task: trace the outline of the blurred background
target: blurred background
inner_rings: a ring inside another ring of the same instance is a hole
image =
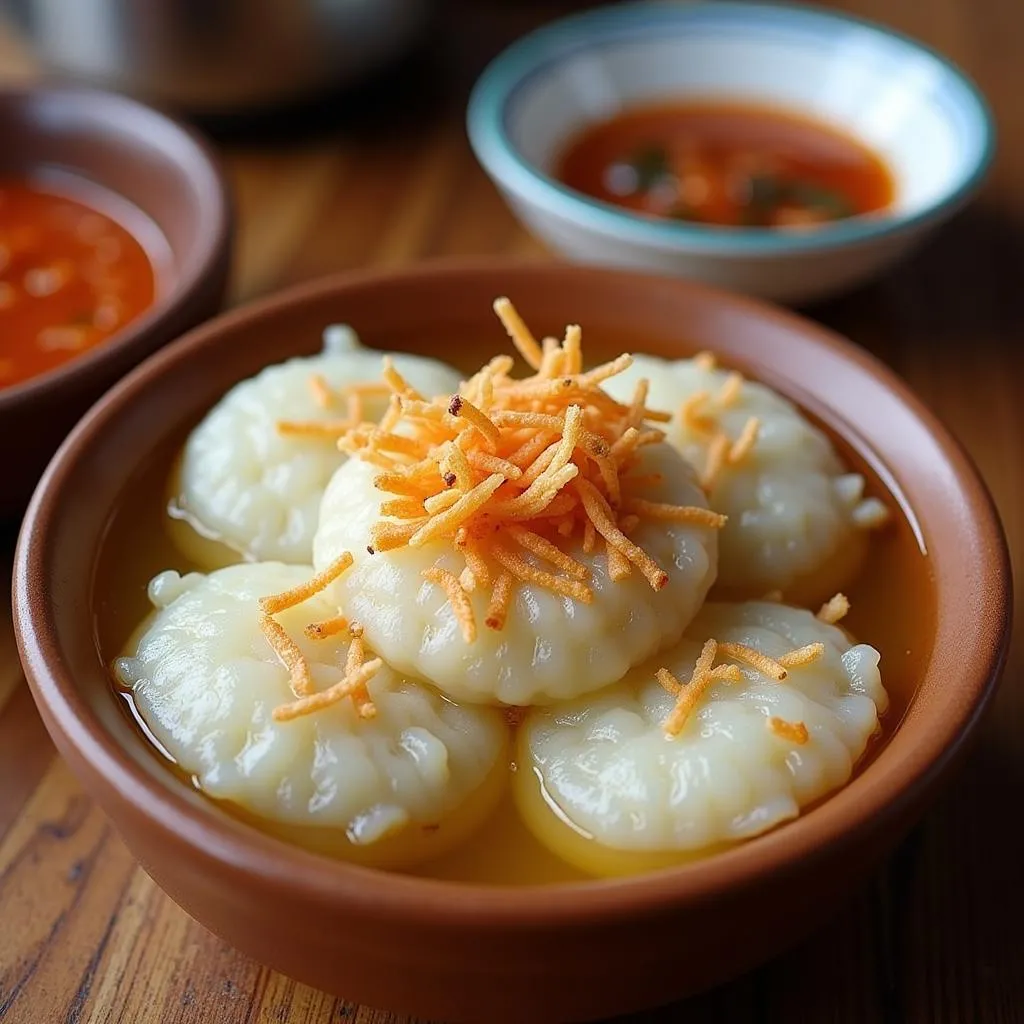
[[[463,126],[466,96],[478,73],[504,46],[531,28],[590,5],[574,0],[150,0],[138,4],[115,0],[6,0],[0,4],[0,80],[36,79],[42,71],[127,91],[192,119],[215,138],[236,195],[239,223],[232,297],[235,301],[324,272],[435,255],[542,254],[541,246],[518,229],[469,151]],[[1024,214],[1024,194],[1014,186],[1024,172],[1024,121],[1012,88],[1024,16],[1016,0],[904,2],[847,0],[821,6],[872,18],[919,38],[963,66],[975,78],[993,106],[1000,133],[999,157],[987,187],[987,196],[998,195],[1004,213]],[[1006,225],[987,224],[981,212],[958,231],[987,232],[987,244],[1020,260],[1020,247]]]

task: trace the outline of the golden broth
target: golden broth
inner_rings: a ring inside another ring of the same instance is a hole
[[[876,756],[904,716],[930,652],[935,631],[930,564],[913,525],[895,497],[846,443],[832,435],[832,440],[850,468],[865,475],[869,492],[883,499],[894,513],[892,523],[872,537],[863,572],[847,590],[853,608],[842,625],[881,652],[882,680],[891,702],[882,722],[882,732],[869,747],[857,770]],[[146,584],[162,570],[201,571],[172,544],[166,507],[167,481],[186,436],[185,431],[171,444],[154,454],[138,472],[113,513],[100,550],[93,585],[95,634],[100,657],[107,666],[123,652],[133,632],[150,612]],[[577,880],[588,877],[549,852],[524,825],[508,793],[488,822],[455,850],[413,869],[408,873],[451,880],[502,885],[527,885]],[[117,687],[120,705],[131,715],[130,697]],[[474,366],[474,352],[463,352],[459,364]],[[224,809],[250,822],[252,818],[223,803]],[[170,762],[186,785],[195,782]],[[147,739],[155,757],[167,757]],[[531,770],[511,764],[510,770]]]

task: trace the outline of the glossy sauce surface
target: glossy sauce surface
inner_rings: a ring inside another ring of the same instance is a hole
[[[157,269],[166,270],[161,237],[158,230],[142,213],[123,200],[91,184],[62,176],[54,181],[0,179],[0,388],[17,384],[61,365],[102,343],[155,303],[162,285]]]
[[[566,185],[589,196],[641,214],[683,222],[732,227],[803,228],[886,209],[896,196],[894,178],[879,156],[852,137],[824,123],[769,107],[723,103],[669,103],[635,108],[586,129],[564,147],[554,175]]]
[[[840,439],[829,433],[840,455],[851,468],[866,475],[869,493],[880,496],[894,512],[893,521],[873,538],[862,574],[847,592],[853,608],[843,624],[858,639],[880,650],[883,682],[890,697],[890,706],[882,720],[882,731],[869,746],[856,771],[861,771],[879,752],[905,714],[931,650],[935,624],[930,562],[910,521],[878,476]],[[94,580],[94,621],[98,655],[108,667],[151,610],[146,594],[148,581],[161,570],[200,571],[171,543],[166,512],[166,481],[186,436],[184,432],[143,466],[112,516],[99,557]],[[527,830],[509,794],[485,825],[456,850],[409,871],[413,874],[457,881],[499,885],[551,884],[587,877],[549,851]],[[465,352],[457,365],[466,370],[493,352]],[[129,715],[132,711],[130,698],[112,684],[112,696]],[[195,783],[171,761],[167,764],[186,785]],[[643,340],[629,339],[631,351],[644,351]],[[164,757],[149,740],[139,736],[155,757]],[[223,810],[253,822],[235,808],[222,804]],[[511,763],[510,771],[532,771],[530,767]],[[594,362],[608,354],[593,352]]]

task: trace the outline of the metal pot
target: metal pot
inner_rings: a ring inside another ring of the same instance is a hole
[[[411,45],[425,24],[431,0],[8,0],[0,6],[12,16],[44,64],[59,74],[203,113],[246,111],[301,100],[321,90],[354,82],[396,58]]]

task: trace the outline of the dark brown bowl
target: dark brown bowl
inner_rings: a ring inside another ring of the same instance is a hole
[[[522,1022],[592,1019],[669,1001],[732,976],[775,953],[816,926],[913,824],[963,749],[995,687],[1008,639],[1010,580],[1005,541],[987,492],[957,443],[891,372],[844,340],[804,320],[765,305],[682,282],[589,268],[477,264],[440,266],[327,279],[219,318],[148,361],[100,402],[66,441],[45,475],[25,520],[17,557],[14,599],[20,652],[37,704],[57,745],[155,880],[192,915],[240,949],[307,983],[362,1002],[433,1018]],[[905,718],[875,760],[845,788],[792,823],[722,854],[683,867],[626,879],[509,889],[385,874],[332,861],[278,841],[228,816],[161,766],[118,709],[93,633],[94,569],[112,509],[154,449],[169,442],[235,383],[270,362],[318,349],[323,325],[346,320],[371,344],[455,356],[460,345],[495,334],[489,305],[498,294],[510,295],[528,321],[546,330],[581,320],[589,343],[602,347],[642,338],[651,352],[671,355],[704,346],[797,399],[848,442],[912,509],[930,558],[936,611],[934,639]]]
[[[151,309],[91,351],[50,372],[0,391],[0,458],[6,474],[0,497],[0,520],[20,514],[49,458],[77,419],[113,383],[159,347],[215,314],[221,307],[228,279],[231,245],[231,213],[225,183],[209,150],[194,133],[157,111],[123,96],[94,90],[43,86],[0,92],[0,175],[19,175],[45,168],[70,172],[122,196],[149,217],[161,230],[171,250],[173,280],[169,289]]]

